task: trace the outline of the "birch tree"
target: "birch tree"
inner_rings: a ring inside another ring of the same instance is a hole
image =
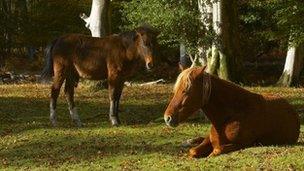
[[[202,24],[202,28],[208,32],[213,32],[214,36],[212,44],[205,44],[199,47],[198,48],[198,55],[194,58],[194,62],[203,65],[207,65],[207,72],[218,76],[223,79],[235,81],[239,81],[240,77],[238,72],[240,69],[240,57],[238,25],[237,3],[236,0],[229,1],[219,0],[215,1],[207,0],[198,0],[198,7],[200,14],[200,21]]]
[[[208,32],[212,30],[212,2],[209,0],[198,0],[198,7],[200,15],[199,20],[201,23],[201,30],[206,30],[204,31]],[[203,44],[198,47],[198,53],[193,60],[193,62],[192,66],[199,65],[203,66],[206,65],[207,65],[207,56],[210,51],[211,53],[211,44]],[[207,35],[207,34],[208,33],[204,34]]]
[[[240,75],[239,71],[241,67],[240,64],[240,55],[238,25],[237,4],[236,0],[228,1],[223,0],[219,0],[212,3],[212,22],[213,30],[216,36],[216,37],[212,45],[212,51],[208,57],[208,72],[212,74],[217,75],[221,78],[227,80],[236,81],[240,81]]]
[[[291,86],[298,86],[301,72],[302,72],[304,64],[304,34],[303,29],[304,31],[303,24],[304,20],[303,16],[304,10],[304,5],[302,1],[293,1],[289,0],[291,1],[287,1],[283,4],[279,1],[274,4],[277,8],[275,14],[278,25],[279,32],[285,37],[289,37],[289,41],[284,68],[282,74],[277,83],[278,86],[290,87]]]
[[[99,37],[104,36],[110,33],[110,27],[109,12],[110,0],[92,0],[92,5],[91,9],[90,16],[88,16],[84,13],[80,14],[80,18],[84,20],[86,24],[84,25],[90,30],[93,37]]]
[[[287,52],[286,59],[284,67],[283,72],[277,83],[278,86],[288,87],[293,86],[297,86],[299,83],[299,79],[302,69],[303,71],[304,49],[304,45],[303,43],[299,45],[295,45],[291,43],[290,42],[288,48]]]

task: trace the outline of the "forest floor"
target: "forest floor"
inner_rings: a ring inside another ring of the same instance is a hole
[[[302,122],[300,138],[298,144],[287,146],[265,146],[253,147],[215,157],[200,159],[191,159],[187,157],[188,149],[181,147],[181,143],[187,139],[208,134],[210,122],[193,119],[173,129],[166,126],[163,121],[163,114],[172,92],[172,84],[158,85],[143,87],[128,87],[124,89],[121,105],[121,113],[122,127],[111,127],[108,121],[108,93],[106,89],[94,93],[89,87],[81,84],[76,90],[76,103],[81,118],[84,124],[84,128],[76,128],[70,120],[66,102],[62,92],[57,106],[59,127],[54,128],[50,125],[48,104],[49,100],[49,85],[33,84],[23,84],[19,85],[0,85],[0,169],[17,170],[65,170],[69,169],[76,170],[228,170],[240,169],[245,170],[268,169],[277,170],[304,170],[304,164],[304,89],[267,87],[267,88],[258,87],[246,88],[257,93],[275,94],[287,98],[300,114]]]

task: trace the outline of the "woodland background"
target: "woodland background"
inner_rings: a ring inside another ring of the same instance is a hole
[[[239,35],[239,47],[241,71],[237,73],[242,78],[235,81],[248,85],[272,85],[276,83],[282,73],[288,46],[291,44],[301,48],[304,37],[304,2],[297,0],[240,0],[230,4],[237,10],[237,27]],[[39,73],[43,65],[43,50],[46,45],[58,36],[69,33],[77,33],[90,34],[89,30],[84,26],[84,22],[80,19],[79,14],[90,12],[92,0],[67,0],[63,1],[57,0],[2,0],[0,4],[0,62],[2,70]],[[161,32],[158,38],[159,44],[157,52],[158,62],[158,68],[149,78],[161,77],[168,79],[174,78],[178,72],[177,65],[179,58],[179,45],[182,43],[186,45],[188,54],[196,53],[197,47],[210,43],[215,37],[214,33],[203,28],[200,18],[201,14],[198,8],[199,1],[187,0],[119,0],[112,0],[107,15],[109,22],[107,34],[118,33],[134,28],[144,23],[150,24]],[[295,82],[284,85],[301,85],[301,73]],[[139,75],[138,80],[146,78]]]

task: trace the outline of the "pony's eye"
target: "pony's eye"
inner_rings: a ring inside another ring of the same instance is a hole
[[[182,107],[183,106],[185,105],[187,101],[187,97],[183,98],[183,99],[181,103]]]
[[[182,93],[184,94],[188,94],[190,92],[187,90],[183,90]]]

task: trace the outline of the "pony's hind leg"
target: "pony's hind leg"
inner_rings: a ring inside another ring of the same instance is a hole
[[[74,89],[76,82],[72,79],[74,78],[70,76],[66,79],[65,86],[65,90],[64,90],[66,98],[68,103],[70,115],[73,122],[79,127],[83,126],[82,125],[81,121],[77,112],[77,108],[75,107],[74,98]]]
[[[54,72],[53,84],[52,84],[51,88],[51,92],[50,109],[50,120],[53,126],[57,126],[57,118],[56,114],[57,100],[58,97],[60,92],[60,89],[64,81],[64,73],[60,72],[56,71],[58,72]]]

